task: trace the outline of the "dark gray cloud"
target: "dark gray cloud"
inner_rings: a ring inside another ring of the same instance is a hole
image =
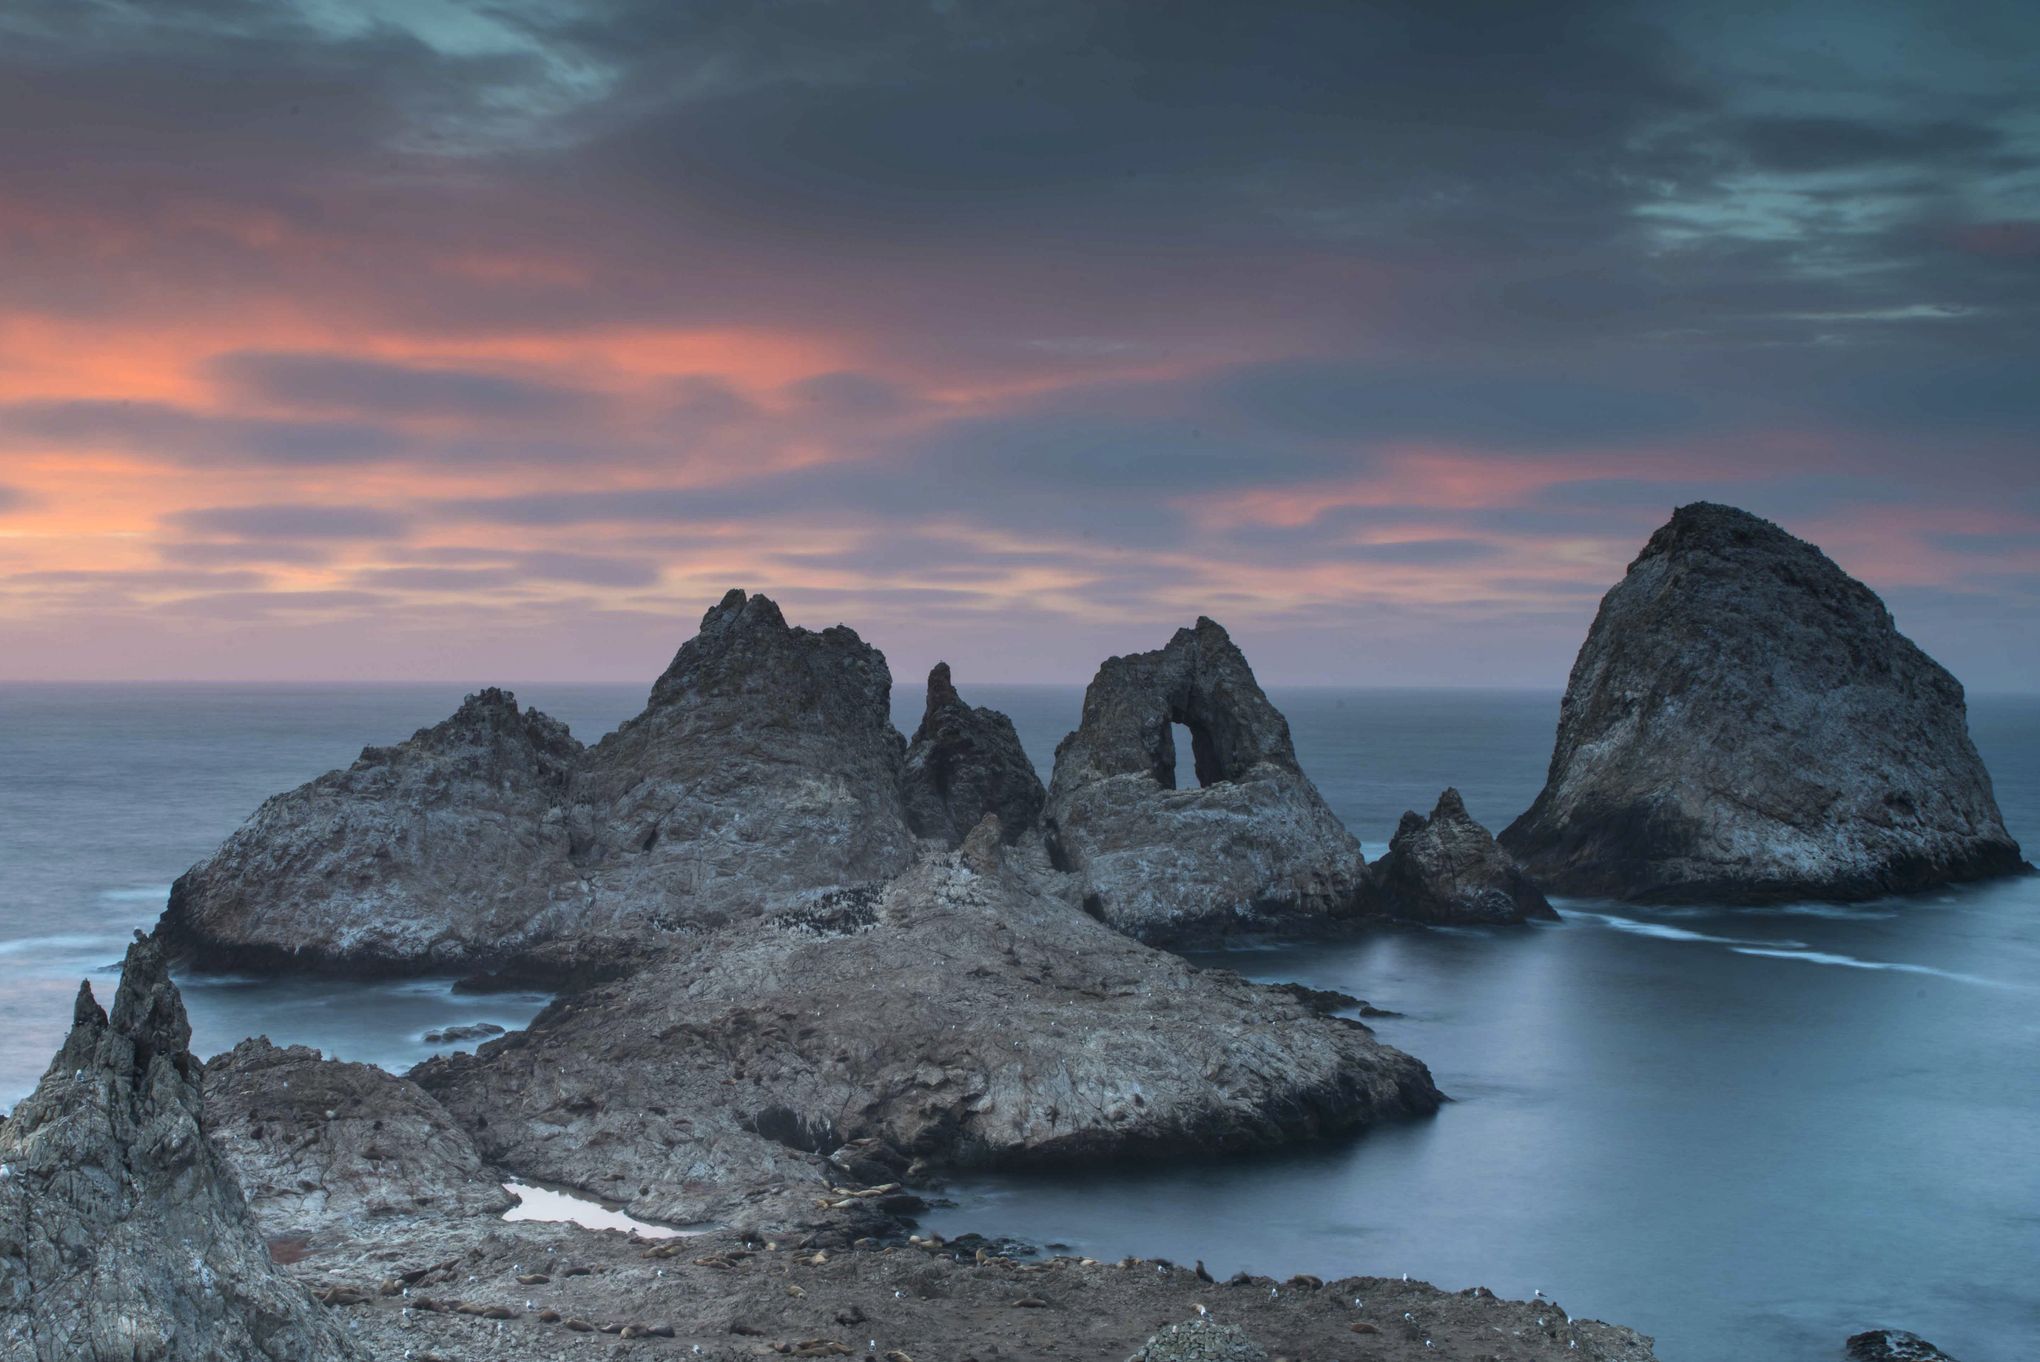
[[[402,537],[410,527],[410,518],[402,513],[367,505],[270,503],[213,507],[176,512],[164,519],[171,526],[186,533],[219,535],[251,540],[370,540]]]
[[[1987,124],[1954,119],[1908,124],[1828,117],[1772,117],[1747,118],[1735,125],[1734,134],[1754,163],[1766,169],[1793,172],[1818,171],[1892,165],[1910,166],[1978,156],[2003,149],[2008,139],[2003,131]]]
[[[480,372],[417,367],[334,355],[246,352],[221,356],[213,362],[214,372],[238,394],[275,406],[385,418],[411,416],[448,417],[487,421],[553,420],[586,415],[598,405],[592,396],[547,383]]]
[[[114,448],[199,465],[251,463],[286,467],[353,463],[391,458],[411,448],[407,439],[382,427],[357,422],[280,420],[201,413],[160,402],[104,400],[31,400],[0,405],[0,439],[10,443]]]
[[[331,553],[326,545],[276,541],[180,541],[158,543],[155,550],[166,562],[199,567],[229,566],[240,564],[272,564],[319,565],[330,561]]]
[[[30,502],[28,495],[19,489],[0,483],[0,515],[22,508]]]

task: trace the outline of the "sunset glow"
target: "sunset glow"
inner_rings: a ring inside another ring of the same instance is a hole
[[[1905,119],[1974,126],[1990,157],[1909,144],[1876,86],[1877,52],[1912,41],[1900,18],[1831,60],[1802,110],[1773,107],[1760,73],[1792,45],[1789,24],[1738,37],[1586,17],[1539,64],[1515,61],[1533,18],[1478,25],[1233,10],[1158,47],[1143,11],[898,11],[856,32],[736,34],[678,6],[649,43],[642,13],[534,2],[340,22],[320,8],[9,7],[0,32],[0,678],[646,678],[730,585],[772,592],[800,624],[853,623],[907,675],[946,655],[964,676],[1076,681],[1104,655],[1214,613],[1275,681],[1558,685],[1600,594],[1675,503],[1718,498],[1778,519],[1887,595],[1903,626],[1975,688],[2026,689],[2040,672],[2040,500],[2032,346],[2040,192],[2030,87],[1977,43],[1920,63]],[[1566,106],[1545,98],[1575,68],[1602,73]],[[1284,56],[1260,74],[1228,59],[1248,43]],[[1818,207],[1838,183],[1858,187],[1848,221]],[[1123,48],[1162,52],[1128,80]]]

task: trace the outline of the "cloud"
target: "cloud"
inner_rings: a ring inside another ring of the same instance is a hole
[[[166,523],[187,533],[220,535],[252,540],[363,540],[401,538],[407,533],[411,521],[405,514],[374,506],[306,503],[269,503],[199,508],[176,512],[164,518]]]
[[[2005,147],[2007,135],[1986,123],[1953,119],[1907,124],[1829,117],[1768,117],[1743,119],[1735,128],[1736,138],[1755,163],[1767,169],[1797,172],[1821,171],[1922,162],[1933,163],[1953,158],[1973,159]]]
[[[548,383],[467,370],[426,368],[327,354],[240,352],[217,357],[211,369],[237,394],[265,404],[297,409],[378,417],[439,417],[491,422],[568,419],[589,414],[597,406],[594,396]]]
[[[247,463],[275,466],[314,466],[388,459],[410,448],[408,440],[375,425],[348,422],[275,420],[235,415],[214,415],[160,402],[93,400],[32,400],[0,405],[0,438],[11,444],[50,447],[113,448],[200,465]]]

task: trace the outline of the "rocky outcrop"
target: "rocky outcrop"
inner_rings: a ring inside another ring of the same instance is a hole
[[[1846,1342],[1846,1356],[1849,1362],[1956,1362],[1931,1343],[1917,1335],[1902,1330],[1874,1329],[1851,1336]]]
[[[236,1184],[206,1139],[198,1064],[188,1051],[190,1027],[157,945],[140,939],[129,949],[110,1018],[82,986],[71,1031],[36,1090],[0,1128],[0,1356],[40,1362],[245,1362],[337,1362],[358,1356],[305,1290],[273,1267]]]
[[[646,711],[586,751],[560,724],[494,689],[469,697],[454,716],[392,748],[369,748],[355,765],[268,801],[217,853],[179,878],[157,935],[176,955],[208,968],[325,969],[364,974],[505,970],[583,977],[611,974],[660,932],[758,914],[777,902],[896,874],[914,853],[901,793],[904,742],[889,721],[890,677],[882,656],[841,626],[816,633],[788,626],[773,601],[734,591],[712,610],[654,687]]]
[[[856,893],[675,944],[669,956],[624,980],[554,1004],[524,1032],[418,1068],[413,1075],[477,1134],[484,1156],[520,1172],[622,1201],[633,1215],[673,1223],[731,1217],[768,1227],[830,1195],[823,1158],[858,1142],[883,1166],[971,1167],[1075,1164],[1128,1153],[1217,1153],[1318,1137],[1433,1108],[1440,1099],[1425,1068],[1351,1020],[1327,1017],[1292,997],[1136,944],[1033,888],[1022,866],[973,871],[958,853],[931,853],[881,891]],[[792,1201],[761,1200],[754,1188],[779,1187]]]
[[[1179,630],[1163,650],[1107,659],[1087,689],[1080,727],[1059,743],[1046,812],[1049,841],[1059,865],[1076,875],[1085,907],[1108,923],[1145,941],[1178,943],[1220,937],[1239,931],[1314,930],[1352,911],[1363,868],[1361,850],[1298,766],[1287,722],[1263,694],[1241,652],[1217,623],[1200,617],[1194,629]],[[1191,737],[1196,786],[1179,781],[1172,726],[1182,724]]]
[[[1264,1362],[1268,1354],[1240,1328],[1200,1316],[1183,1323],[1170,1325],[1148,1339],[1141,1348],[1130,1356],[1126,1362]]]
[[[731,590],[655,684],[646,710],[591,749],[576,783],[576,862],[587,876],[599,916],[641,918],[657,926],[709,926],[817,891],[882,880],[904,868],[915,851],[900,793],[904,743],[890,720],[891,677],[883,655],[841,624],[818,632],[788,626],[772,600]]]
[[[483,1163],[470,1136],[439,1103],[414,1083],[369,1065],[323,1059],[318,1051],[300,1046],[281,1048],[258,1036],[206,1064],[203,1086],[212,1145],[231,1166],[266,1238],[308,1245],[335,1235],[386,1234],[393,1219],[499,1214],[515,1203]]]
[[[1604,600],[1571,674],[1546,785],[1534,803],[1499,839],[1551,891],[1646,901],[1752,903],[1805,898],[1851,900],[2012,873],[2024,868],[1968,732],[1962,686],[1896,630],[1880,599],[1812,546],[1743,510],[1702,503],[1682,507],[1657,531]]]
[[[928,676],[926,710],[906,753],[902,787],[908,821],[916,835],[956,847],[987,813],[996,816],[1007,842],[1016,840],[1037,826],[1046,793],[1021,744],[1012,721],[1000,711],[966,705],[954,687],[948,663],[938,663]]]
[[[1497,844],[1487,829],[1471,818],[1457,789],[1447,788],[1428,816],[1405,812],[1387,854],[1370,867],[1365,899],[1373,910],[1398,919],[1439,924],[1519,924],[1533,919],[1556,920],[1557,916],[1538,887]]]
[[[268,800],[220,849],[176,881],[157,935],[174,953],[215,967],[405,972],[455,968],[547,938],[574,917],[583,900],[569,880],[568,784],[583,750],[564,725],[534,710],[520,711],[511,693],[490,689],[468,697],[450,718],[392,747],[369,747],[353,765]]]

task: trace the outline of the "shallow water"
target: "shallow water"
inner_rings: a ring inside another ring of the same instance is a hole
[[[1561,902],[1565,923],[1523,931],[1401,931],[1354,943],[1230,952],[1221,961],[1252,976],[1343,988],[1409,1016],[1377,1023],[1382,1036],[1424,1058],[1455,1101],[1434,1118],[1290,1156],[963,1184],[933,1227],[995,1231],[1116,1256],[1130,1251],[1264,1272],[1394,1273],[1521,1296],[1540,1288],[1570,1308],[1656,1333],[1666,1362],[1833,1358],[1845,1333],[1876,1323],[1915,1329],[1969,1362],[2024,1357],[2040,1333],[2040,1125],[2040,880],[2025,879],[1891,903],[1730,911]],[[59,1041],[80,975],[105,989],[129,931],[154,921],[169,882],[270,795],[445,716],[460,699],[459,687],[3,687],[0,695],[0,1105],[28,1091]],[[1477,691],[1278,691],[1307,770],[1373,856],[1405,807],[1427,809],[1443,784],[1457,783],[1475,816],[1499,828],[1541,784],[1557,697]],[[198,1051],[210,1054],[255,1031],[400,1069],[431,1051],[421,1033],[453,1022],[523,1023],[544,1001],[535,995],[462,999],[433,979],[385,985],[185,979]],[[1973,697],[1972,723],[2015,835],[2040,845],[2040,698]],[[1007,709],[1043,771],[1078,710],[1077,688],[969,686],[967,698]],[[536,686],[519,690],[590,740],[640,707],[643,688]],[[895,696],[903,729],[918,720],[918,686]]]

